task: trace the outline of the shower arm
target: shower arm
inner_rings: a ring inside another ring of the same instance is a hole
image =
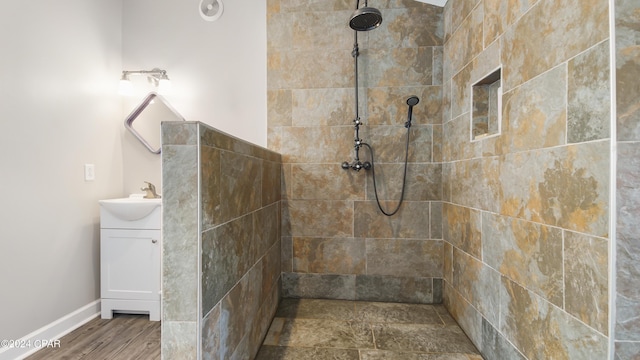
[[[360,0],[356,0],[356,6],[355,10],[358,10],[359,8],[359,6]],[[368,0],[365,0],[364,2],[365,6],[363,7],[368,7]]]
[[[369,161],[361,162],[359,156],[359,152],[364,143],[359,135],[359,129],[362,124],[359,114],[359,94],[358,71],[358,66],[359,48],[357,36],[357,31],[354,30],[354,46],[352,52],[352,56],[354,59],[354,82],[355,104],[354,132],[354,147],[355,157],[352,163],[346,161],[341,164],[342,169],[352,169],[358,171],[362,169],[368,170],[372,168],[372,164]]]
[[[355,138],[356,152],[360,144],[361,140],[359,137],[359,128],[362,123],[360,120],[359,111],[359,91],[358,68],[359,47],[358,42],[358,32],[354,30],[354,46],[352,52],[352,56],[354,59],[354,84],[355,106],[355,116],[354,120],[355,132]],[[356,159],[357,157],[357,151],[356,153]]]
[[[354,30],[354,43],[352,52],[352,56],[354,59],[354,78],[355,100],[355,115],[354,122],[356,129],[356,142],[359,140],[358,131],[360,123],[361,125],[359,114],[359,92],[358,69],[359,46],[358,43],[358,31]],[[356,0],[356,11],[359,7],[360,0]],[[365,7],[367,1],[365,0]]]
[[[357,35],[358,31],[354,31],[354,44],[352,52],[352,56],[354,59],[354,84],[355,106],[354,131],[354,144],[355,158],[352,164],[345,162],[342,164],[342,168],[347,169],[351,168],[354,170],[358,171],[362,169],[369,170],[372,165],[368,162],[361,163],[359,156],[359,150],[363,143],[363,142],[359,135],[359,129],[362,124],[359,114],[359,93],[358,70],[358,66],[359,48]]]
[[[356,125],[359,125],[359,114],[358,95],[359,97],[358,90],[358,84],[359,86],[358,77],[358,65],[359,49],[357,31],[354,31],[354,42],[353,49],[351,54],[354,59],[354,78],[355,100],[355,116],[354,121]]]

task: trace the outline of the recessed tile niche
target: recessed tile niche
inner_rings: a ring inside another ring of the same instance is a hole
[[[471,118],[471,140],[478,140],[500,134],[501,126],[502,91],[501,84],[501,68],[494,71],[471,86],[471,101],[472,105]]]

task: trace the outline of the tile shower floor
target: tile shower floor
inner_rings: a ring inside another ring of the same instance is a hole
[[[436,360],[482,360],[479,352],[442,305],[429,305],[310,299],[284,299],[280,304],[264,342],[257,355],[256,360]]]

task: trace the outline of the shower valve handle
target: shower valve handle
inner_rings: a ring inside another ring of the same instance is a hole
[[[341,164],[342,169],[350,169],[350,168],[356,171],[360,171],[362,169],[368,170],[372,168],[372,164],[370,162],[366,161],[363,163],[357,160],[352,164],[350,164],[350,163],[346,161]]]

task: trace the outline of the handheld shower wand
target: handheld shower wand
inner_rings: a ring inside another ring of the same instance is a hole
[[[414,96],[409,97],[406,102],[409,107],[408,110],[408,116],[407,121],[405,124],[405,128],[409,128],[411,125],[412,117],[412,113],[413,107],[419,103],[419,99],[417,96],[413,95]]]
[[[408,113],[408,118],[405,124],[407,131],[405,150],[404,172],[403,173],[402,187],[400,199],[396,207],[393,211],[386,211],[380,202],[378,193],[376,180],[374,155],[372,147],[368,144],[363,142],[361,146],[366,146],[369,150],[371,157],[370,169],[372,170],[372,174],[375,198],[379,209],[385,216],[392,216],[398,212],[403,202],[405,192],[408,162],[408,157],[410,134],[410,130],[412,118],[412,114],[413,106],[418,105],[419,99],[417,96],[411,96],[407,101],[407,105],[409,106]]]

